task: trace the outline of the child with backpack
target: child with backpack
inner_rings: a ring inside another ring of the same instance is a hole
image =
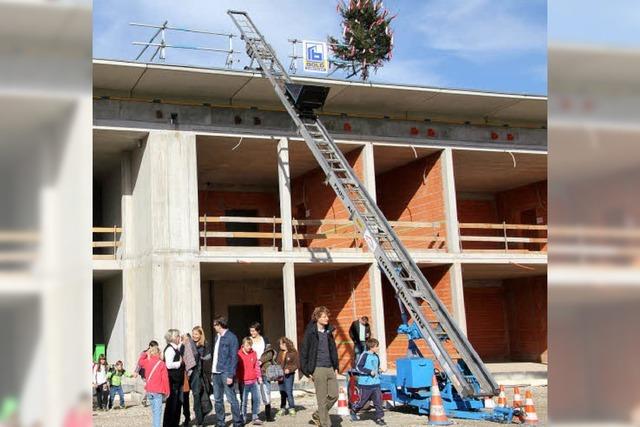
[[[122,385],[122,377],[133,377],[132,374],[124,370],[122,361],[118,360],[113,368],[109,370],[107,374],[107,378],[109,382],[110,388],[109,400],[109,404],[108,408],[111,409],[113,408],[114,398],[117,392],[120,400],[120,408],[123,409],[125,408],[125,399],[123,390]]]
[[[366,342],[366,351],[361,354],[357,362],[357,381],[360,399],[354,404],[350,410],[350,414],[352,421],[357,421],[361,418],[356,414],[364,407],[367,402],[371,401],[376,409],[374,422],[378,425],[386,425],[382,404],[382,397],[379,374],[382,371],[380,367],[380,360],[378,355],[379,349],[379,343],[377,339],[373,338],[369,338]]]
[[[262,382],[262,376],[259,361],[256,353],[252,348],[252,340],[249,336],[243,339],[242,345],[238,352],[237,376],[240,387],[240,391],[242,398],[241,406],[242,410],[242,417],[246,420],[247,403],[249,395],[251,393],[252,409],[252,425],[262,425],[262,421],[258,418],[258,414],[260,407],[260,400],[258,384]]]
[[[292,415],[296,414],[293,392],[293,386],[295,374],[298,368],[299,359],[297,350],[296,350],[292,341],[286,337],[280,337],[279,342],[280,350],[276,359],[277,364],[281,366],[283,370],[283,375],[282,380],[278,381],[281,398],[280,409],[276,414],[281,417],[287,413],[286,406],[288,401],[289,407],[288,415]]]
[[[284,373],[282,367],[276,363],[276,357],[278,352],[269,344],[267,344],[264,351],[260,357],[260,365],[263,381],[266,381],[267,385],[266,389],[270,390],[270,385],[272,381],[277,381],[283,377]],[[271,422],[276,421],[271,412],[271,404],[265,406],[265,415],[266,421]]]

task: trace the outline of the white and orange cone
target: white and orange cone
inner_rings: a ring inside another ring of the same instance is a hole
[[[387,409],[390,409],[395,406],[390,392],[382,393],[382,397],[383,407]]]
[[[497,407],[501,407],[499,408],[505,407],[507,406],[507,402],[506,398],[505,389],[503,385],[500,385],[500,392],[497,401]]]
[[[523,424],[527,426],[533,426],[538,424],[538,417],[536,413],[531,391],[527,390],[525,394],[524,419]]]
[[[339,395],[337,405],[337,415],[344,416],[348,416],[349,414],[348,404],[346,394],[344,388],[340,387]]]
[[[513,404],[512,403],[513,408],[518,408],[523,406],[523,403],[519,387],[516,386],[514,389],[514,393]]]
[[[487,409],[493,409],[496,407],[496,403],[495,402],[491,396],[486,396],[484,402],[484,407]]]
[[[429,416],[429,425],[451,425],[452,423],[446,415],[439,389],[437,380],[434,374],[432,378],[431,394]]]

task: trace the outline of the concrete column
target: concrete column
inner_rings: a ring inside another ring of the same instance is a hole
[[[382,291],[382,277],[379,269],[377,263],[373,263],[369,270],[370,295],[371,307],[371,315],[372,335],[380,341],[380,356],[382,367],[387,367],[386,336],[384,318],[384,311]],[[364,184],[372,199],[376,202],[376,183],[375,174],[374,147],[372,143],[366,143],[363,149],[364,175]]]
[[[128,248],[127,241],[127,234],[128,229],[131,225],[132,217],[132,177],[131,152],[127,151],[122,153],[121,162],[121,223],[119,224],[122,228],[122,233],[120,237],[122,245],[118,250],[119,258],[126,258],[126,252]]]
[[[445,207],[446,231],[446,238],[447,248],[449,252],[456,253],[460,253],[460,237],[458,223],[457,202],[452,152],[452,148],[446,148],[442,151],[441,158],[441,164],[443,187],[443,194]]]
[[[175,131],[152,131],[142,146],[133,152],[131,158],[132,172],[131,219],[127,226],[127,258],[123,274],[125,305],[133,308],[125,308],[126,328],[128,337],[126,354],[129,364],[135,363],[136,353],[152,339],[161,341],[167,329],[176,328],[185,331],[201,322],[200,264],[198,259],[199,245],[196,142],[195,133]]]
[[[452,264],[450,271],[450,277],[451,291],[453,311],[453,315],[459,327],[466,336],[467,332],[467,327],[464,297],[464,292],[462,272],[461,263],[457,261]]]
[[[285,330],[285,335],[293,341],[297,348],[299,348],[297,341],[297,316],[296,301],[295,286],[294,263],[288,262],[283,265],[283,286],[284,308]]]
[[[443,192],[445,208],[446,230],[446,240],[448,252],[457,254],[461,252],[459,225],[457,207],[457,201],[454,172],[452,150],[451,148],[445,148],[441,154],[441,158],[443,185]],[[459,261],[455,261],[450,270],[450,278],[453,312],[453,316],[461,330],[466,334],[466,319],[462,273],[461,265]]]
[[[374,148],[372,143],[365,143],[362,154],[363,155],[364,171],[364,184],[372,199],[376,202],[376,186],[375,169],[374,152]]]
[[[281,138],[277,144],[278,164],[279,195],[280,205],[280,216],[282,220],[281,228],[282,232],[282,251],[291,251],[293,248],[292,225],[291,190],[290,170],[289,163],[289,147],[287,138]]]
[[[384,311],[382,289],[382,278],[380,270],[378,267],[377,263],[373,263],[369,269],[371,309],[372,318],[370,323],[372,324],[372,335],[380,341],[380,350],[379,354],[381,365],[386,368],[387,364],[387,350]]]

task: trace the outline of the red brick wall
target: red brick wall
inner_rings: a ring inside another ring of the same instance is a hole
[[[278,195],[273,193],[253,192],[233,192],[211,191],[199,191],[199,210],[200,216],[225,216],[225,210],[238,209],[257,209],[259,217],[279,217],[279,204]],[[207,238],[207,246],[226,246],[226,239],[222,238]],[[207,231],[226,231],[225,223],[207,223]],[[274,240],[270,239],[259,239],[259,246],[272,246]],[[261,232],[270,232],[274,229],[272,225],[261,225],[257,229]],[[200,222],[200,230],[203,231],[204,227]],[[201,238],[201,245],[204,245],[204,239]],[[276,240],[276,245],[280,244],[279,240]],[[281,228],[277,226],[277,232]]]
[[[315,306],[325,305],[331,312],[331,323],[336,329],[335,337],[340,361],[340,373],[350,368],[353,355],[353,345],[350,340],[348,332],[352,322],[359,317],[365,315],[372,319],[371,308],[368,266],[359,266],[334,271],[296,278],[296,294],[297,316],[298,342],[300,346],[305,330],[311,318],[305,318],[305,313],[308,317]]]
[[[293,218],[301,220],[322,220],[326,219],[335,220],[348,220],[348,212],[332,188],[324,183],[326,177],[319,167],[291,180]],[[298,233],[315,234],[329,233],[330,239],[317,238],[301,241],[301,246],[320,248],[346,248],[361,247],[362,243],[360,239],[354,240],[354,230],[353,226],[325,225],[321,226],[313,225],[298,227]],[[362,147],[349,152],[345,156],[358,177],[364,180]],[[310,215],[307,219],[304,211],[309,211]],[[298,244],[294,237],[294,246]]]
[[[545,180],[502,192],[496,194],[496,198],[499,220],[514,224],[524,224],[528,222],[522,215],[523,211],[532,210],[535,212],[535,218],[542,218],[542,224],[547,224],[547,181]],[[527,237],[547,237],[546,233],[542,231],[514,231],[508,235]],[[546,244],[536,244],[521,244],[517,246],[523,249],[538,250],[542,249],[546,251]]]
[[[521,223],[521,212],[528,209],[535,209],[537,216],[543,218],[543,224],[547,224],[547,181],[545,180],[502,192],[496,194],[496,199],[498,211],[498,216],[501,222],[503,220],[509,223]]]
[[[445,213],[440,153],[434,154],[378,175],[376,179],[378,204],[389,221],[427,222],[445,221]],[[404,239],[405,246],[409,248],[422,249],[442,249],[446,247],[444,241],[446,228],[443,223],[439,228],[397,229],[400,238],[411,237],[422,237],[425,241]],[[427,239],[431,236],[441,237],[441,241],[434,242]]]
[[[499,223],[495,200],[478,200],[462,199],[458,196],[457,203],[458,217],[460,223],[490,223],[492,224]],[[504,249],[504,244],[491,242],[478,242],[462,241],[461,244],[463,249],[473,250],[474,249]],[[475,229],[468,229],[462,228],[460,231],[461,236],[502,236],[502,231]]]
[[[385,326],[387,345],[387,352],[389,367],[395,367],[395,360],[399,358],[406,357],[408,345],[408,340],[405,334],[397,334],[397,329],[401,322],[401,318],[399,308],[393,288],[387,280],[383,276],[383,299],[385,310]],[[435,267],[423,268],[421,270],[438,296],[450,312],[452,309],[451,288],[450,284],[449,265]],[[417,344],[425,357],[433,357],[424,340],[418,340]],[[424,311],[429,319],[436,320],[425,303],[423,305]]]
[[[534,277],[504,280],[506,295],[508,320],[510,335],[511,360],[519,361],[547,362],[547,276],[538,276]]]
[[[469,340],[476,351],[484,361],[509,361],[509,337],[506,322],[506,307],[504,291],[501,281],[481,286],[479,282],[476,286],[464,286],[464,296],[467,326],[467,333]]]

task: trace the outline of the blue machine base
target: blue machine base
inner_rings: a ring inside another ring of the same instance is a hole
[[[390,393],[394,403],[401,405],[406,405],[417,409],[420,414],[429,415],[431,399],[431,383],[434,372],[433,360],[424,358],[405,358],[396,360],[397,375],[380,374],[382,390]],[[485,409],[483,400],[475,398],[463,398],[457,393],[448,379],[440,374],[438,378],[440,393],[445,411],[448,417],[464,419],[493,421],[501,423],[511,423],[514,415],[514,408],[496,408],[492,410]],[[469,376],[468,381],[478,384],[473,376]]]

